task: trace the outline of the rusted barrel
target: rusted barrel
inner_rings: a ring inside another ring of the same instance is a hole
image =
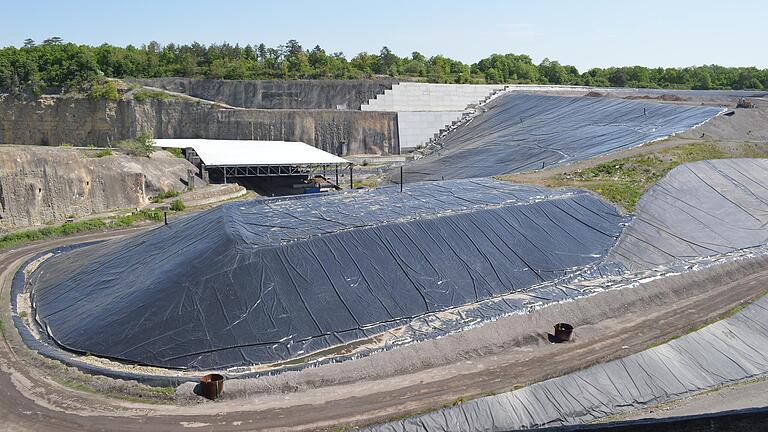
[[[574,329],[572,325],[565,323],[559,323],[554,326],[555,334],[555,339],[559,342],[566,342],[570,340],[572,336],[573,330]]]
[[[215,400],[220,396],[223,391],[224,385],[224,377],[219,374],[207,374],[201,378],[200,382],[201,388],[201,392],[203,396],[211,400]]]

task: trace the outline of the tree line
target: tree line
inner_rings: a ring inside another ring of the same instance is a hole
[[[768,70],[751,67],[726,67],[711,65],[676,68],[621,67],[595,68],[580,73],[576,67],[545,59],[536,65],[528,55],[493,54],[471,65],[440,55],[427,57],[416,51],[402,58],[384,46],[378,54],[362,52],[349,59],[341,52],[329,53],[319,46],[307,50],[294,39],[276,47],[268,47],[263,44],[239,46],[227,43],[206,45],[198,43],[161,45],[154,41],[139,47],[131,45],[121,47],[105,44],[94,46],[66,43],[57,36],[38,43],[28,38],[21,47],[10,46],[0,49],[0,91],[18,94],[30,91],[35,94],[65,92],[81,90],[104,78],[133,78],[180,77],[222,79],[360,79],[384,76],[438,83],[495,83],[545,84],[684,89],[768,89]]]

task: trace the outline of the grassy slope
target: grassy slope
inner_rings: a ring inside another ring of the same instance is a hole
[[[79,221],[66,223],[61,225],[21,231],[11,233],[0,237],[0,250],[33,241],[49,238],[66,236],[80,233],[129,227],[140,222],[150,221],[157,222],[162,221],[163,217],[162,211],[156,211],[142,210],[132,214],[121,216],[106,220],[100,219],[90,219]]]
[[[556,174],[551,177],[542,179],[536,183],[551,187],[574,187],[586,189],[596,192],[615,204],[630,212],[634,211],[637,202],[644,192],[675,167],[686,163],[711,159],[740,158],[768,158],[768,148],[745,143],[727,144],[698,141],[674,147],[661,149],[652,153],[635,155],[610,161],[588,168]],[[501,176],[501,180],[518,181],[515,175]]]

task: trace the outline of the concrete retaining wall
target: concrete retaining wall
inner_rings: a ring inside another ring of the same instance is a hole
[[[484,99],[495,91],[503,89],[505,85],[437,84],[414,83],[400,83],[387,90],[381,95],[361,106],[362,111],[463,111],[469,104],[475,104]]]
[[[461,118],[463,112],[470,106],[475,105],[485,100],[495,92],[504,89],[504,85],[433,84],[419,83],[402,83],[396,84],[360,107],[362,111],[398,112],[400,149],[413,149],[429,141],[442,129]]]
[[[434,137],[443,128],[460,119],[462,115],[462,111],[439,111],[435,112],[398,112],[399,137],[400,147],[403,149],[411,149],[422,145]]]

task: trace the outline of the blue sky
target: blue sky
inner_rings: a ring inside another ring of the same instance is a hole
[[[765,45],[768,39],[768,2],[762,1],[617,1],[503,1],[499,0],[429,1],[410,0],[338,1],[153,0],[97,1],[75,0],[38,0],[34,2],[4,1],[1,9],[5,17],[0,28],[0,46],[19,45],[28,37],[40,41],[53,35],[78,43],[95,44],[139,45],[154,39],[162,43],[202,42],[259,43],[275,46],[295,38],[307,48],[319,44],[328,51],[342,51],[349,57],[361,51],[378,52],[384,44],[401,56],[415,50],[427,55],[442,54],[470,63],[495,52],[528,53],[537,63],[545,57],[576,66],[582,71],[594,66],[627,65],[662,66],[682,66],[717,63],[722,65],[768,67]]]

